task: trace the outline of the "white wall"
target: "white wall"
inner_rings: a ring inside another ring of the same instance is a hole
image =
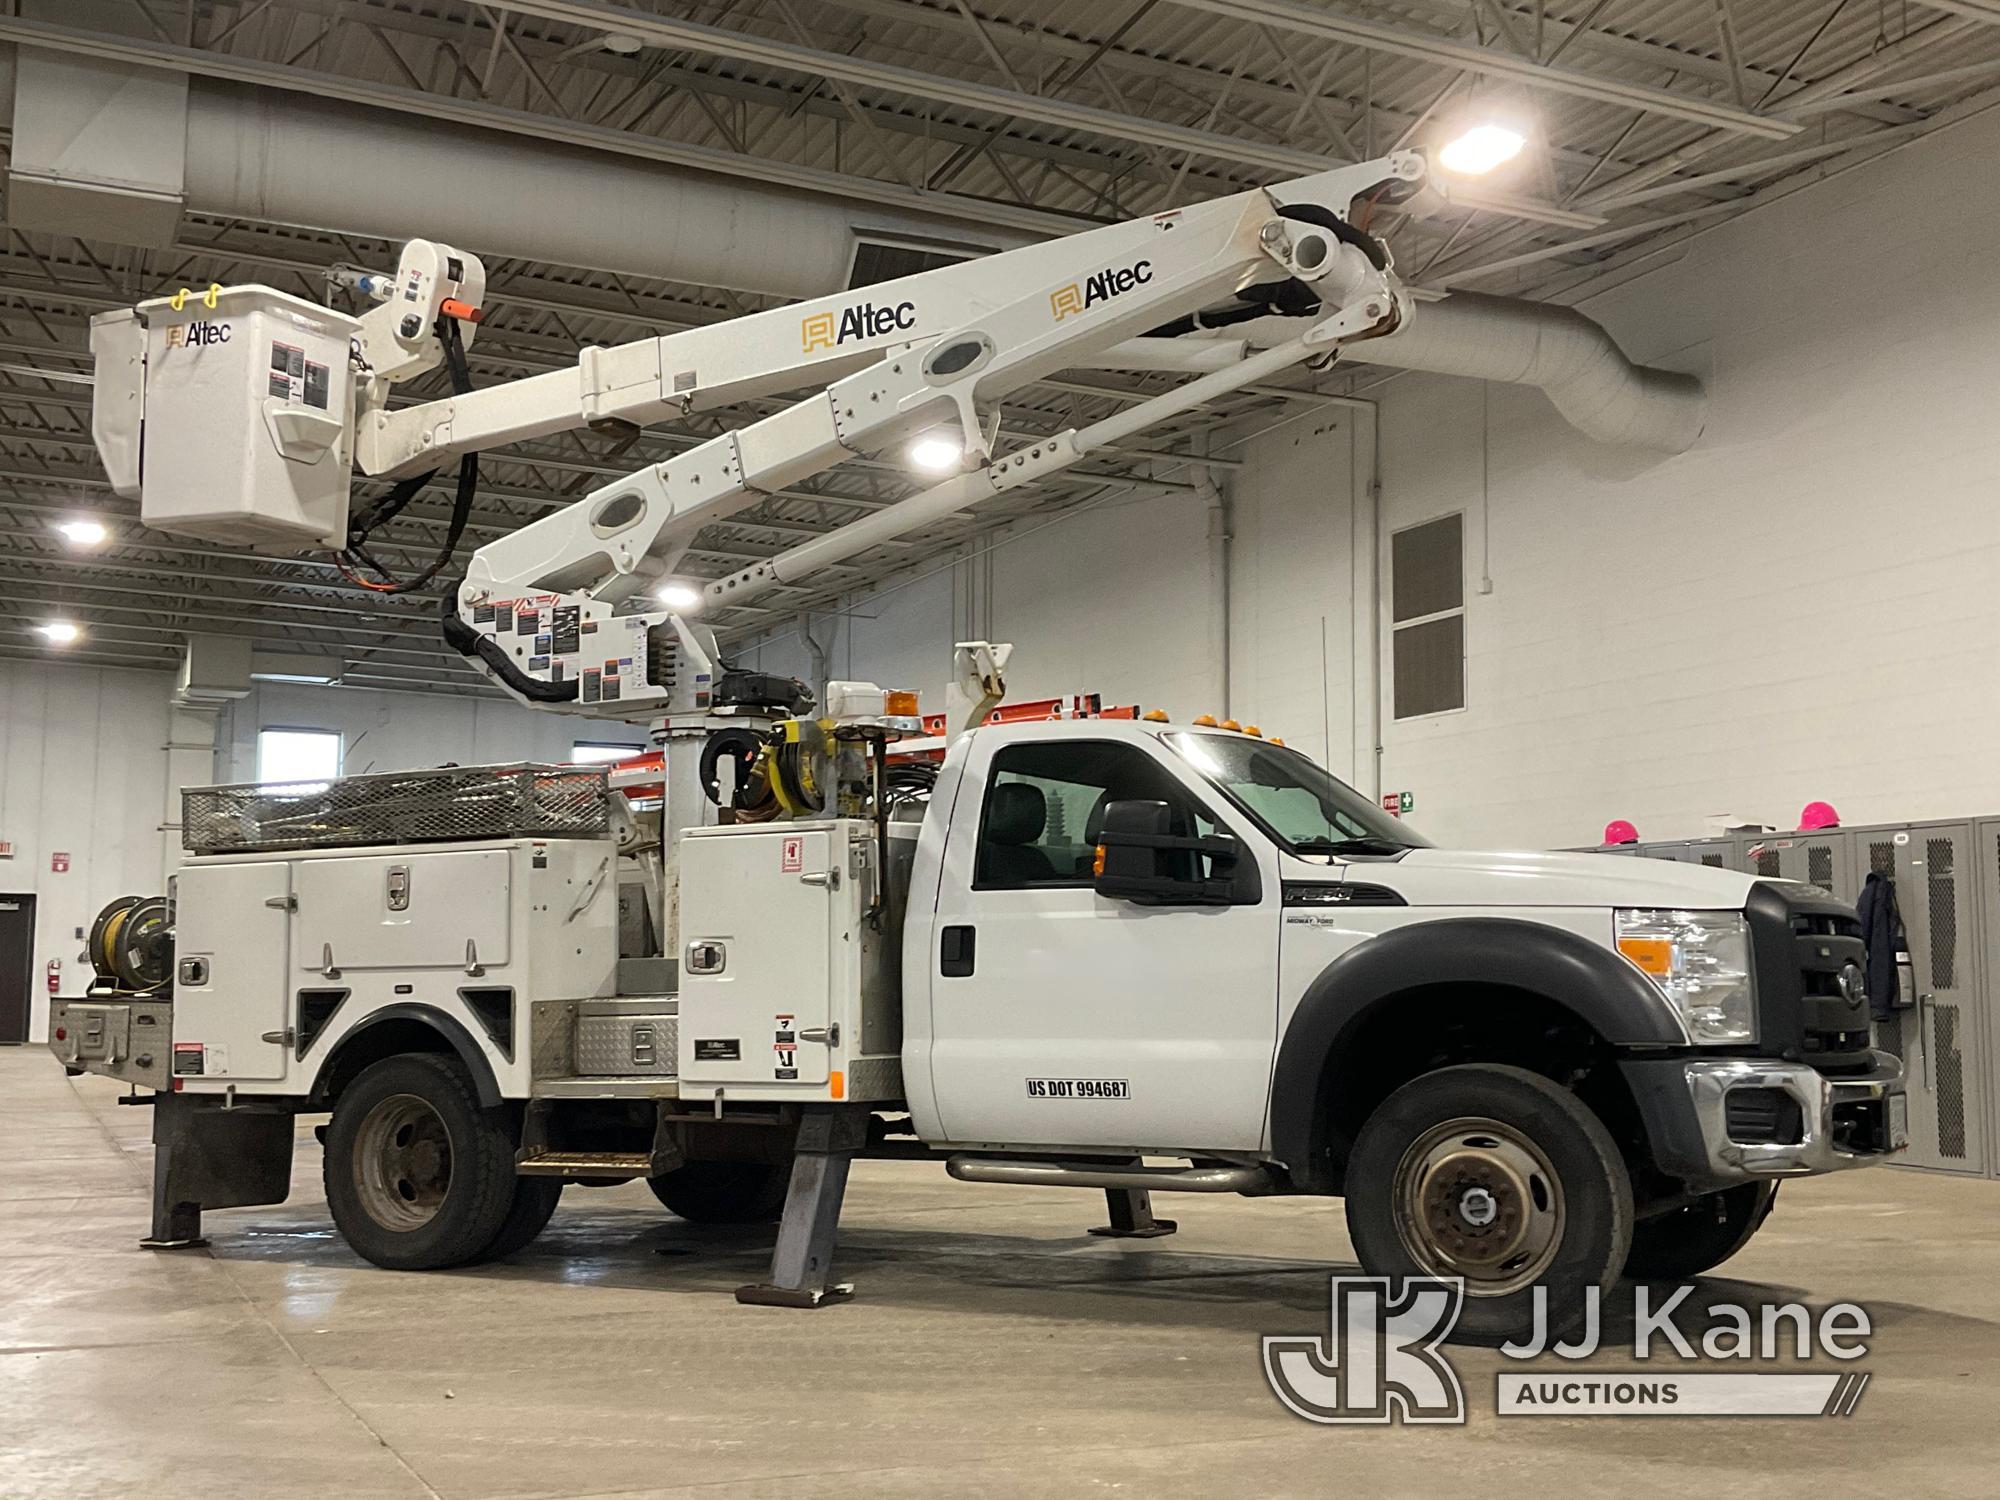
[[[1698,836],[1719,813],[1792,828],[1805,801],[1829,799],[1850,823],[1994,812],[2000,803],[1994,768],[2000,747],[2000,442],[2000,286],[1985,250],[2000,219],[2000,112],[1993,112],[1726,224],[1586,307],[1641,360],[1704,373],[1713,398],[1709,428],[1693,452],[1660,462],[1600,449],[1573,433],[1534,391],[1491,387],[1488,505],[1492,593],[1480,596],[1481,388],[1472,382],[1406,377],[1382,393],[1384,531],[1460,507],[1468,511],[1468,709],[1386,727],[1384,786],[1416,794],[1416,825],[1455,842],[1547,845],[1593,842],[1609,817],[1631,818],[1646,837]]]
[[[1850,821],[2000,812],[2000,283],[1989,252],[2000,217],[2000,111],[1991,111],[1696,236],[1582,305],[1639,360],[1702,373],[1713,393],[1710,429],[1692,453],[1667,459],[1596,446],[1566,426],[1538,391],[1381,371],[1383,569],[1390,530],[1457,509],[1467,513],[1468,708],[1383,728],[1382,788],[1415,794],[1414,825],[1445,841],[1542,847],[1592,843],[1610,817],[1632,818],[1647,837],[1698,836],[1717,813],[1789,827],[1806,800],[1830,799]],[[953,571],[949,601],[862,601],[875,635],[840,659],[847,674],[893,680],[915,648],[943,661],[939,619],[1015,644],[1013,696],[1094,690],[1187,714],[1219,708],[1213,584],[1201,502],[1185,497],[1098,507]],[[1367,492],[1367,423],[1339,410],[1315,410],[1235,450],[1230,629],[1230,713],[1311,750],[1366,788],[1374,757],[1356,713],[1371,674],[1352,619],[1354,492]],[[1483,547],[1490,547],[1491,593],[1480,593]]]
[[[950,560],[933,559],[811,621],[810,630],[826,649],[827,677],[872,680],[889,687],[916,689],[925,712],[941,712],[954,642],[979,639],[1020,642],[1009,671],[1010,701],[1097,692],[1105,702],[1160,707],[1181,716],[1220,710],[1219,581],[1212,566],[1206,502],[1185,486],[1173,490],[1115,494],[1058,517],[1035,517],[983,535]],[[801,628],[793,621],[732,652],[732,660],[745,667],[797,676],[819,687]]]
[[[163,847],[160,826],[165,789],[168,675],[7,660],[0,663],[0,838],[14,844],[13,858],[0,860],[0,893],[37,896],[36,941],[31,988],[31,1040],[45,1039],[47,1014],[46,963],[61,961],[65,990],[74,993],[88,979],[89,965],[80,963],[81,937],[103,906],[120,895],[157,893],[161,885]],[[51,856],[61,851],[70,857],[67,873],[52,871]]]

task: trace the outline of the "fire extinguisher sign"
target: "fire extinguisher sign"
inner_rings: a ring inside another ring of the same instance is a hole
[[[53,873],[61,874],[69,872],[71,865],[71,856],[69,852],[61,851],[53,851],[51,855],[51,861],[50,868]]]
[[[789,835],[781,839],[781,873],[798,873],[803,871],[803,836]]]

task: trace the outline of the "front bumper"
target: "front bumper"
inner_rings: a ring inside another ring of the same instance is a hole
[[[1806,1064],[1759,1058],[1630,1059],[1621,1065],[1640,1107],[1659,1169],[1701,1191],[1757,1180],[1817,1174],[1883,1162],[1908,1144],[1907,1106],[1901,1061],[1887,1052],[1871,1051],[1865,1068],[1829,1076]]]

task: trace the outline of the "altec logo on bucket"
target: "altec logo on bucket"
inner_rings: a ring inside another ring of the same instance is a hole
[[[819,348],[833,348],[854,341],[883,337],[894,332],[912,330],[916,321],[913,302],[907,300],[894,304],[863,303],[840,312],[823,312],[804,317],[801,324],[802,350],[807,353]]]
[[[199,321],[184,325],[178,325],[167,329],[166,342],[168,348],[212,346],[228,342],[231,334],[231,325],[220,322]]]
[[[1153,269],[1150,259],[1141,259],[1128,267],[1109,269],[1095,273],[1080,283],[1074,282],[1057,289],[1050,296],[1052,312],[1056,321],[1082,313],[1098,303],[1112,299],[1152,279]]]

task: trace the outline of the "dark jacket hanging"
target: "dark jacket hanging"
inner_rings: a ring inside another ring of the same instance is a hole
[[[1893,880],[1877,870],[1869,874],[1855,908],[1862,922],[1862,937],[1867,946],[1867,989],[1871,1018],[1880,1021],[1894,1015],[1898,995],[1897,954],[1907,950],[1907,941],[1896,899]]]

